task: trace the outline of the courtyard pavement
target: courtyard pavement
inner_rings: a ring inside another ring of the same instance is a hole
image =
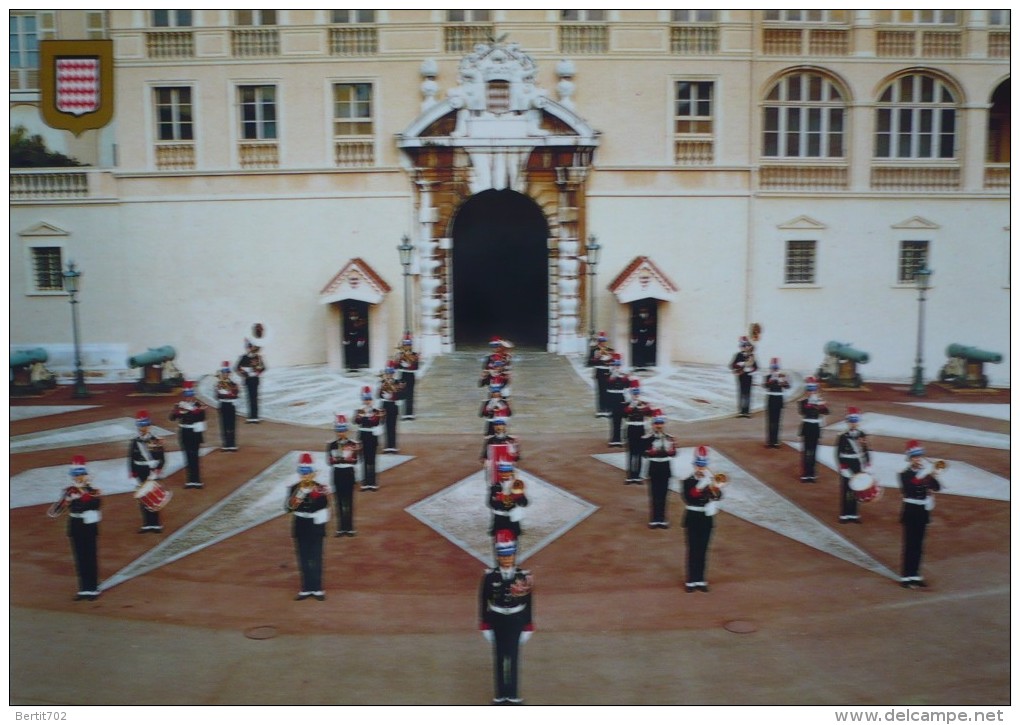
[[[595,417],[591,374],[579,360],[522,349],[515,361],[510,428],[522,441],[520,472],[533,499],[522,536],[522,560],[536,574],[536,635],[524,651],[521,691],[531,705],[1002,705],[1010,703],[1010,489],[1009,390],[956,393],[931,385],[923,402],[906,394],[906,385],[870,384],[863,390],[826,392],[832,410],[819,453],[820,483],[800,484],[796,400],[803,378],[795,374],[778,449],[765,449],[760,392],[756,387],[752,419],[734,418],[735,382],[724,366],[682,365],[639,373],[646,399],[664,410],[681,447],[673,473],[686,476],[694,446],[710,445],[714,468],[732,476],[711,546],[708,595],[684,593],[682,508],[674,480],[669,530],[648,530],[645,486],[623,486],[624,453],[608,446],[608,421]],[[479,350],[429,360],[419,380],[415,420],[399,422],[399,453],[380,457],[380,491],[356,495],[357,538],[326,540],[327,602],[292,602],[297,580],[283,497],[300,451],[311,451],[319,467],[335,413],[353,413],[362,385],[377,385],[376,371],[342,375],[317,366],[270,370],[263,380],[259,425],[239,425],[240,453],[222,452],[212,411],[202,461],[205,490],[183,490],[182,460],[167,415],[176,397],[139,395],[129,385],[96,385],[89,400],[72,399],[66,387],[11,402],[11,705],[484,705],[491,695],[491,654],[476,631],[477,587],[489,554],[479,454],[482,428]],[[924,569],[933,586],[922,592],[898,588],[900,530],[895,479],[907,438],[922,438],[932,457],[950,461],[927,541]],[[64,481],[71,454],[83,452],[104,498],[100,564],[104,596],[94,602],[71,602],[76,587],[63,523],[44,514]],[[164,482],[173,494],[162,535],[137,535],[139,516],[123,458],[138,408],[147,408],[166,437],[170,454]],[[848,404],[865,410],[862,427],[872,434],[883,498],[862,508],[862,526],[836,524],[838,486],[831,447]],[[210,402],[210,380],[202,379],[198,395]]]

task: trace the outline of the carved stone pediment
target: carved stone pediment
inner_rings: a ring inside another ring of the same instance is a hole
[[[892,225],[892,228],[897,229],[922,230],[935,230],[941,228],[938,224],[919,216],[914,216],[897,224]]]
[[[787,230],[802,230],[817,231],[826,229],[828,227],[823,223],[805,215],[801,215],[787,222],[777,225],[777,228]]]
[[[321,304],[328,304],[350,299],[376,304],[380,303],[391,290],[390,286],[365,262],[360,258],[353,258],[343,267],[321,291],[319,300]]]
[[[26,237],[46,237],[69,236],[69,232],[45,222],[40,222],[19,232],[19,236]]]
[[[641,256],[634,259],[610,284],[608,288],[617,298],[620,303],[629,303],[640,299],[651,298],[667,301],[671,301],[675,299],[678,288],[648,256]]]

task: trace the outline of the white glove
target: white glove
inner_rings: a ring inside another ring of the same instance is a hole
[[[490,629],[481,630],[487,642],[492,643],[494,640],[494,632]]]
[[[519,637],[519,644],[523,645],[529,641],[533,633],[532,631],[522,631]]]

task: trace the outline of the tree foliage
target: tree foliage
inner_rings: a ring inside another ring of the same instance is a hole
[[[40,134],[30,135],[27,128],[23,126],[18,126],[10,130],[10,168],[76,167],[86,165],[75,159],[58,152],[47,149],[43,138]]]

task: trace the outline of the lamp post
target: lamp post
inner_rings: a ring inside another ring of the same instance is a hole
[[[910,395],[924,397],[926,393],[923,380],[922,355],[924,325],[925,293],[930,287],[930,281],[933,271],[923,266],[914,272],[914,282],[919,294],[918,299],[919,304],[917,345],[913,384],[909,391]]]
[[[401,243],[397,248],[400,256],[400,262],[403,268],[404,286],[404,327],[405,333],[411,333],[410,322],[411,313],[410,310],[410,270],[412,259],[412,255],[414,248],[407,235],[403,235]]]
[[[89,395],[84,382],[84,373],[82,369],[79,338],[79,325],[77,307],[77,294],[79,290],[82,273],[78,271],[74,262],[69,260],[67,269],[62,272],[65,290],[69,293],[72,316],[72,325],[75,365],[75,381],[72,396],[76,398],[83,398]]]
[[[586,248],[586,254],[587,272],[589,279],[590,312],[589,316],[590,330],[590,338],[594,338],[596,331],[596,305],[595,282],[601,249],[601,245],[599,244],[595,235],[591,234],[588,238]]]

